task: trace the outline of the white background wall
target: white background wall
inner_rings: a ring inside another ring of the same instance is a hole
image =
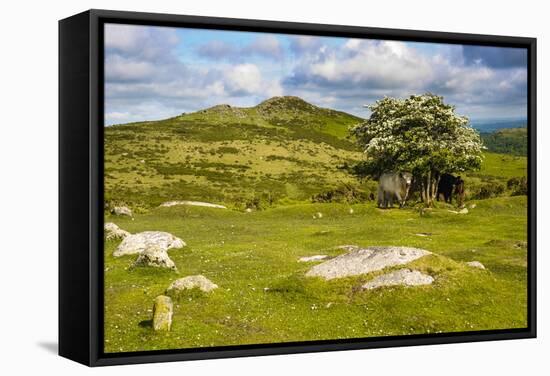
[[[501,375],[544,374],[549,371],[550,341],[548,291],[550,285],[548,247],[549,202],[542,199],[550,181],[547,174],[550,157],[548,146],[550,126],[547,122],[549,51],[550,27],[544,1],[525,0],[484,2],[479,0],[441,1],[404,0],[378,1],[341,0],[321,1],[276,0],[272,1],[218,0],[175,1],[159,0],[36,1],[13,0],[2,3],[0,27],[0,97],[0,182],[0,373],[4,375],[38,373],[63,375],[98,374],[175,374],[280,375],[310,374],[327,375],[365,374],[456,375],[472,374]],[[55,355],[57,338],[57,20],[90,8],[98,8],[261,19],[492,34],[538,37],[539,191],[539,245],[538,249],[539,293],[539,339],[528,340],[355,351],[147,365],[89,369]]]

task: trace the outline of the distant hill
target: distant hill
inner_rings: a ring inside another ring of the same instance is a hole
[[[282,199],[305,200],[314,195],[350,182],[353,178],[339,167],[359,160],[363,155],[353,140],[348,137],[348,128],[364,120],[346,113],[313,105],[297,97],[284,96],[271,98],[253,107],[242,108],[224,104],[162,120],[105,127],[105,184],[107,201],[129,201],[147,206],[153,206],[169,200],[187,199],[208,200],[238,205],[260,205],[260,201],[270,201]]]
[[[518,128],[525,127],[527,123],[527,119],[505,119],[501,120],[497,119],[496,120],[490,119],[492,120],[472,120],[471,123],[472,127],[483,133],[490,133],[501,129],[514,128]]]
[[[497,153],[509,154],[521,156],[527,156],[527,128],[510,128],[508,129],[501,129],[491,133],[481,133],[482,140],[489,151]]]

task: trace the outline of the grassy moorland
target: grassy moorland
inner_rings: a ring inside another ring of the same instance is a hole
[[[105,352],[113,352],[412,334],[526,327],[526,281],[527,273],[526,220],[527,200],[517,185],[526,174],[526,157],[487,152],[481,171],[466,174],[468,215],[451,213],[457,208],[438,202],[432,211],[418,211],[412,201],[406,209],[379,210],[368,194],[376,191],[376,182],[355,179],[344,167],[361,159],[362,153],[347,136],[347,128],[361,120],[343,113],[313,106],[296,98],[275,98],[248,109],[221,106],[161,121],[107,127],[105,131],[105,194],[108,205],[125,204],[134,210],[136,218],[115,217],[106,212],[106,219],[133,233],[148,230],[167,231],[185,240],[187,247],[168,251],[180,272],[128,268],[136,256],[112,257],[117,241],[105,243]],[[328,281],[303,276],[314,263],[298,263],[298,257],[320,254],[337,255],[345,252],[337,247],[344,244],[371,245],[399,245],[423,248],[434,253],[411,263],[410,267],[435,277],[433,285],[412,288],[396,287],[365,291],[359,287],[382,272]],[[154,332],[149,326],[153,299],[175,279],[201,273],[220,287],[208,295],[192,292],[176,301],[171,332]],[[180,206],[160,209],[161,202],[190,199],[225,204],[228,210]],[[466,266],[465,262],[476,260],[485,264],[486,271]]]

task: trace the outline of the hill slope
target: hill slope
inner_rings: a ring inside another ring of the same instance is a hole
[[[482,133],[481,135],[484,143],[488,150],[494,152],[498,153],[511,154],[521,156],[527,156],[527,128],[510,128],[508,129],[503,129],[490,133]]]
[[[351,180],[350,176],[337,167],[358,160],[362,154],[347,136],[349,127],[360,122],[360,118],[341,112],[312,105],[296,97],[273,97],[250,109],[221,105],[164,120],[120,125],[105,128],[105,182],[106,200],[148,207],[155,206],[167,200],[182,199],[210,200],[240,207],[261,205],[262,200],[269,203],[279,199],[302,200]]]

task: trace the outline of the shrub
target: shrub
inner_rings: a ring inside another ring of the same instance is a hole
[[[522,195],[527,195],[528,193],[527,181],[527,177],[523,176],[524,177],[516,177],[510,178],[507,182],[507,187],[509,191],[510,189],[512,197],[513,196]]]
[[[323,203],[333,202],[346,203],[353,203],[364,202],[368,200],[371,192],[368,192],[360,187],[349,184],[343,184],[341,186],[331,190],[313,195],[311,199],[312,202]]]

